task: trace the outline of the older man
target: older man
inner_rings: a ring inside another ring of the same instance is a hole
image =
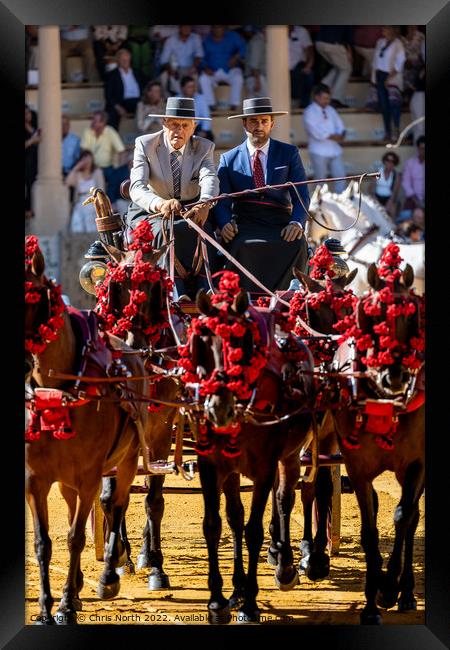
[[[120,120],[129,113],[135,115],[137,104],[140,99],[145,80],[141,72],[136,69],[131,67],[131,54],[129,50],[122,48],[117,51],[116,56],[118,67],[110,72],[107,73],[105,79],[105,93],[106,107],[109,117],[109,124],[118,130],[120,125]]]
[[[229,245],[230,253],[271,290],[288,288],[294,265],[304,270],[307,262],[307,247],[303,232],[309,200],[309,195],[306,184],[296,188],[269,190],[248,195],[235,200],[220,200],[215,207],[215,218],[220,228],[223,241]],[[221,155],[218,171],[221,193],[231,193],[263,186],[281,184],[306,180],[305,172],[297,147],[269,138],[274,125],[274,116],[286,115],[288,111],[273,111],[270,97],[244,99],[242,114],[227,119],[241,118],[246,135],[244,143]],[[252,282],[243,276],[241,285],[248,290],[256,292],[262,291]]]
[[[130,196],[133,202],[127,213],[127,224],[133,229],[141,219],[158,214],[150,219],[158,247],[168,238],[167,220],[174,212],[175,262],[175,277],[178,294],[186,294],[193,299],[198,289],[207,287],[206,279],[201,270],[198,274],[196,261],[197,233],[179,216],[184,204],[199,201],[206,202],[218,194],[219,185],[213,159],[214,144],[210,141],[194,135],[197,120],[206,120],[205,116],[197,117],[194,98],[170,97],[167,102],[162,131],[136,138],[133,165],[130,177]],[[213,227],[207,222],[209,209],[206,204],[192,209],[189,216],[211,234]]]

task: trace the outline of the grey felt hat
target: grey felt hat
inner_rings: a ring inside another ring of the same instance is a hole
[[[263,114],[266,115],[284,115],[288,114],[288,111],[273,111],[271,98],[267,97],[259,97],[257,98],[251,98],[243,100],[243,114],[229,116],[228,119],[246,118]]]
[[[166,118],[184,119],[203,120],[207,120],[211,121],[212,118],[196,116],[195,101],[193,98],[177,97],[168,97],[166,105],[166,114],[150,114],[147,116]]]

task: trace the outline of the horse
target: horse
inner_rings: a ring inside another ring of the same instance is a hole
[[[151,246],[145,247],[145,231],[148,226],[144,225],[134,232],[135,241],[139,242],[140,233],[144,235],[144,249],[136,248],[125,252],[106,244],[114,272],[107,275],[104,282],[104,290],[109,312],[117,323],[130,301],[130,296],[135,286],[132,279],[143,267],[144,273],[138,289],[142,292],[138,309],[128,323],[128,328],[119,333],[133,349],[147,351],[145,365],[149,370],[156,364],[161,370],[161,374],[153,378],[151,395],[155,399],[170,404],[180,397],[180,388],[176,377],[165,374],[164,369],[175,365],[177,356],[174,335],[168,325],[166,309],[170,288],[164,272],[157,270],[157,262],[166,251],[166,246],[156,250]],[[163,567],[164,558],[161,547],[161,524],[164,512],[163,487],[166,475],[154,473],[145,478],[148,489],[145,499],[146,523],[143,532],[143,543],[135,564],[138,570],[149,568],[148,583],[149,591],[170,589],[170,580]],[[157,405],[150,408],[144,434],[145,444],[148,449],[148,459],[150,463],[157,461],[167,461],[170,453],[173,429],[178,420],[180,410],[177,406]],[[134,573],[135,567],[131,557],[130,545],[126,543],[127,553],[126,571]],[[174,325],[178,336],[182,338],[184,326],[178,315],[173,315]],[[103,478],[103,488],[106,493],[114,490],[114,479]],[[159,348],[173,349],[172,355],[152,352]],[[124,517],[121,532],[122,538],[126,541],[126,521]],[[116,280],[117,272],[121,278]]]
[[[398,248],[391,244],[383,256],[379,268],[374,263],[368,269],[368,282],[373,291],[358,300],[357,312],[358,324],[350,333],[356,337],[351,345],[345,344],[338,349],[339,364],[346,358],[352,360],[352,373],[367,369],[360,381],[355,376],[349,381],[353,397],[350,401],[342,399],[342,407],[333,413],[338,439],[348,474],[356,495],[361,515],[361,543],[365,553],[367,567],[365,588],[366,604],[361,613],[361,624],[381,624],[382,618],[378,606],[391,609],[397,602],[399,611],[408,611],[416,608],[412,562],[414,534],[419,520],[419,500],[424,490],[424,386],[422,382],[423,333],[420,320],[423,301],[409,290],[414,281],[414,272],[409,264],[402,272],[399,268]],[[393,471],[402,489],[402,495],[394,514],[395,538],[393,550],[387,565],[386,574],[382,570],[382,558],[379,552],[377,522],[378,499],[372,484],[374,479],[386,470]]]
[[[146,414],[141,405],[128,401],[128,394],[134,390],[145,394],[147,387],[143,364],[137,357],[124,359],[126,373],[141,379],[130,383],[124,375],[119,389],[112,388],[107,373],[117,368],[112,353],[96,336],[94,320],[84,318],[80,311],[66,308],[61,298],[60,288],[44,277],[45,261],[35,236],[26,239],[25,292],[25,340],[26,344],[25,371],[33,391],[28,428],[26,432],[26,496],[33,518],[36,555],[40,570],[39,624],[76,624],[77,612],[83,607],[79,596],[84,583],[79,559],[85,545],[85,526],[103,474],[117,466],[116,488],[111,498],[102,501],[107,527],[103,572],[99,579],[97,594],[101,599],[112,599],[119,593],[120,579],[116,572],[124,554],[123,544],[119,538],[119,530],[129,499],[129,489],[136,472],[141,434],[146,424]],[[54,600],[51,593],[49,573],[52,545],[49,533],[47,498],[51,485],[57,483],[68,507],[70,527],[67,540],[70,554],[68,573],[55,619],[51,615]],[[123,347],[118,339],[110,337],[109,344],[118,355]],[[89,380],[82,376],[74,385],[71,379],[81,375],[88,374]]]
[[[311,426],[312,380],[312,357],[306,346],[292,337],[292,354],[297,355],[295,385],[297,390],[294,399],[289,399],[288,388],[283,376],[288,357],[275,343],[273,332],[275,315],[267,309],[258,310],[250,306],[247,292],[235,293],[232,301],[219,303],[221,296],[210,296],[200,290],[196,300],[201,316],[191,324],[183,367],[187,373],[186,381],[197,386],[199,393],[207,396],[200,409],[196,431],[199,472],[204,503],[203,531],[208,549],[208,582],[210,597],[207,608],[209,621],[214,624],[230,622],[230,609],[238,609],[238,623],[258,622],[260,614],[256,600],[258,592],[257,565],[264,536],[262,520],[267,501],[279,468],[279,486],[275,498],[280,520],[272,522],[272,542],[277,553],[275,579],[279,589],[292,589],[298,582],[298,573],[293,564],[293,555],[290,543],[290,515],[294,500],[293,496],[300,472],[299,451]],[[225,495],[227,520],[232,531],[234,551],[233,592],[229,600],[224,597],[217,553],[221,534],[220,495],[222,489]],[[249,520],[244,529],[244,511],[240,497],[240,473],[248,477],[254,482]],[[242,540],[244,532],[249,556],[247,572],[243,569]],[[267,348],[267,365],[261,364],[261,353]],[[228,272],[228,278],[232,276],[238,281],[236,274]],[[248,382],[257,386],[250,390]]]

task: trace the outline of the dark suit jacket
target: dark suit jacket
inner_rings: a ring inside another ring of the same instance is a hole
[[[107,74],[105,80],[105,88],[106,110],[109,111],[117,104],[122,104],[124,97],[124,87],[118,67]],[[145,83],[145,78],[139,70],[132,68],[134,75],[139,86],[140,93],[142,93],[143,87]]]
[[[297,146],[271,139],[268,152],[267,167],[267,185],[283,184],[289,181],[295,182],[307,180],[305,172]],[[245,140],[242,144],[221,155],[218,170],[221,193],[231,193],[254,188],[254,184],[247,145]],[[269,190],[261,194],[248,195],[256,200],[276,202],[282,207],[292,206],[291,221],[298,221],[304,226],[306,219],[306,214],[293,188],[276,190]],[[221,228],[232,219],[232,199],[219,200],[214,209],[214,217]],[[309,208],[309,193],[306,185],[296,186],[303,203]]]

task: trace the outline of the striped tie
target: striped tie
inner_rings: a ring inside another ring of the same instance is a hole
[[[180,187],[181,175],[180,158],[181,154],[177,151],[173,151],[171,154],[171,167],[173,179],[174,198],[180,199]]]

